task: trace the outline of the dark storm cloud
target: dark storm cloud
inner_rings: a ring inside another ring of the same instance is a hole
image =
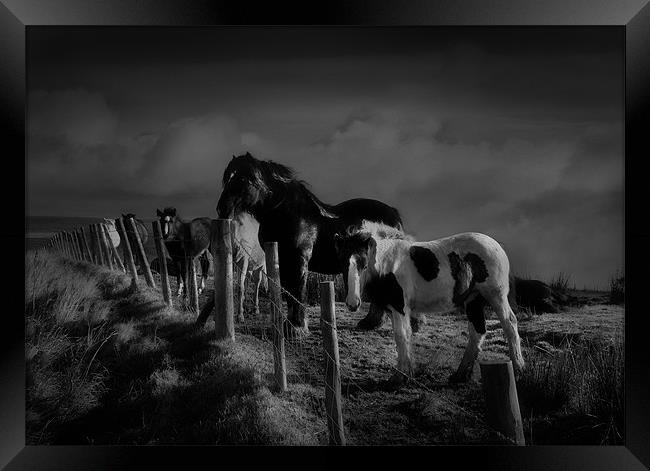
[[[428,239],[470,229],[490,233],[506,246],[518,271],[548,279],[561,270],[575,274],[577,283],[606,285],[609,275],[622,266],[622,36],[616,29],[564,28],[338,28],[334,29],[276,28],[168,29],[33,29],[29,29],[28,172],[29,209],[34,214],[114,215],[127,210],[152,218],[156,207],[174,205],[187,217],[213,215],[223,170],[231,155],[246,152],[293,166],[323,200],[331,203],[358,196],[379,198],[401,209],[409,232]]]

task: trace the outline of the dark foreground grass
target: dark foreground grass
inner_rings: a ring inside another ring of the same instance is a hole
[[[88,264],[74,262],[42,251],[28,253],[26,259],[26,296],[25,300],[27,383],[26,441],[28,445],[54,444],[317,444],[322,421],[316,417],[317,411],[307,410],[291,400],[290,395],[280,396],[271,393],[257,371],[250,364],[251,351],[238,344],[213,341],[213,331],[193,328],[194,315],[166,307],[156,292],[142,285],[132,290],[129,277]]]
[[[526,368],[517,383],[522,415],[527,424],[527,439],[530,444],[543,444],[560,443],[618,445],[623,444],[624,424],[623,368],[624,364],[623,339],[619,336],[609,340],[582,340],[578,342],[566,340],[556,347],[549,344],[545,346],[538,345],[528,350]]]

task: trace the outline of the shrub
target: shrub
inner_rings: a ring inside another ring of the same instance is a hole
[[[554,292],[559,293],[565,293],[568,289],[569,284],[570,280],[570,275],[561,272],[553,279],[552,279],[549,285]]]

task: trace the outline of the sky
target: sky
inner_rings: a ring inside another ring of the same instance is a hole
[[[515,273],[548,281],[563,271],[577,287],[606,287],[616,271],[623,269],[624,179],[623,168],[624,54],[622,29],[610,27],[476,27],[162,28],[29,27],[28,32],[27,175],[28,215],[115,217],[124,211],[152,219],[158,207],[175,206],[183,217],[215,216],[223,171],[232,156],[247,152],[291,166],[322,201],[333,204],[355,197],[376,198],[400,209],[407,232],[424,241],[466,231],[484,232],[503,244]]]

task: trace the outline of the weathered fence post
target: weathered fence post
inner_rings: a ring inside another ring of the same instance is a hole
[[[487,423],[492,427],[510,439],[518,445],[525,445],[522,422],[519,405],[513,368],[511,360],[480,360],[481,379],[485,396]]]
[[[93,263],[93,259],[92,254],[89,247],[85,232],[83,227],[81,227],[80,230],[80,234],[84,251],[86,255],[87,260],[91,263]]]
[[[171,293],[171,288],[169,282],[164,244],[159,220],[154,220],[152,224],[154,241],[158,259],[158,263],[161,279],[163,299],[168,306],[172,307],[173,303]]]
[[[59,252],[60,256],[64,254],[64,249],[61,236],[61,232],[57,233],[55,237],[57,248]]]
[[[63,239],[64,243],[65,253],[67,257],[71,257],[71,248],[70,246],[67,232],[63,231],[62,234]]]
[[[345,445],[345,440],[342,415],[342,406],[338,341],[336,329],[334,281],[321,281],[320,286],[321,327],[325,357],[325,403],[329,434],[329,441],[331,445]]]
[[[95,230],[98,236],[98,243],[100,247],[100,251],[103,265],[107,266],[112,269],[112,264],[108,246],[105,239],[103,231],[102,225],[98,223],[99,224],[95,224]]]
[[[118,232],[121,238],[121,242],[125,256],[125,262],[132,276],[134,282],[137,282],[138,276],[129,239],[127,236],[126,230],[121,217],[116,220]]]
[[[96,262],[97,265],[104,266],[105,264],[103,253],[100,240],[99,235],[96,224],[91,224],[91,233],[95,250]]]
[[[75,245],[78,251],[80,261],[86,261],[85,255],[83,249],[80,235],[78,229],[77,229],[73,231],[73,232],[75,243]]]
[[[109,249],[109,258],[111,254],[117,268],[124,272],[125,272],[124,264],[123,264],[121,259],[112,241],[108,228],[106,224],[102,224],[105,236]]]
[[[77,246],[79,249],[80,254],[82,262],[83,261],[88,261],[86,255],[83,245],[83,241],[79,229],[77,229],[73,232],[75,232],[75,236],[77,244]]]
[[[271,315],[272,337],[274,356],[274,374],[276,385],[279,391],[287,391],[285,348],[284,329],[284,317],[281,309],[282,305],[278,250],[278,246],[277,242],[266,242],[264,246],[267,276],[269,281],[268,285],[271,301]]]
[[[136,249],[138,256],[138,258],[142,266],[142,269],[147,285],[155,289],[155,284],[141,239],[133,218],[129,218],[128,223],[133,233],[136,244]]]
[[[191,256],[187,256],[186,262],[188,269],[188,279],[187,281],[189,293],[189,309],[199,314],[199,302],[198,289],[196,277],[196,270],[194,260]]]
[[[75,247],[73,233],[71,232],[66,232],[70,249],[71,254],[71,258],[74,260],[78,260],[78,255]]]
[[[234,320],[233,277],[232,254],[232,248],[230,231],[231,227],[231,219],[218,219],[211,222],[211,231],[212,237],[211,244],[214,262],[214,279],[215,333],[217,340],[226,339],[235,340]]]
[[[112,270],[113,266],[112,255],[109,246],[109,242],[112,246],[112,243],[107,238],[104,225],[100,223],[97,226],[98,234],[99,232],[100,242],[102,246],[102,250],[105,255],[105,259],[108,267]]]

